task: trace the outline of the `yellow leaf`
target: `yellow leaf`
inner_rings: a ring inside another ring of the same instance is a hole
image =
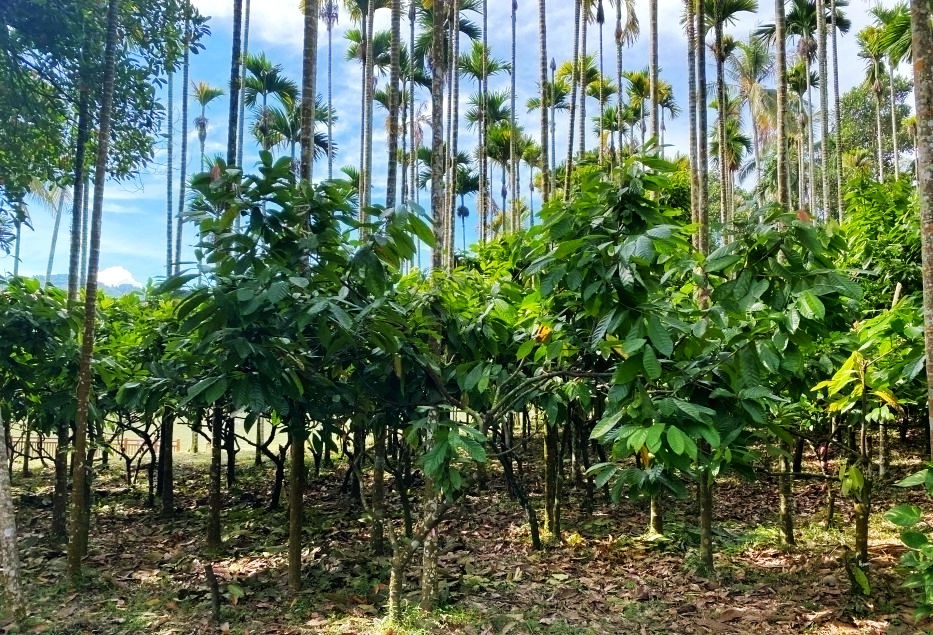
[[[891,407],[900,412],[902,409],[895,395],[888,389],[879,389],[873,392],[874,394]]]

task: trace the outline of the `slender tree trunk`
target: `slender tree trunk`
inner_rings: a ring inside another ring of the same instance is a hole
[[[777,156],[778,203],[783,209],[788,210],[790,196],[788,178],[787,133],[786,128],[787,106],[786,26],[784,6],[784,0],[775,0],[775,26],[776,58],[775,67],[776,81],[777,121],[776,130]]]
[[[17,548],[15,511],[12,496],[10,477],[8,468],[11,449],[7,445],[7,436],[4,432],[5,427],[0,419],[0,562],[3,566],[4,572],[4,591],[6,599],[12,609],[12,613],[17,617],[22,616],[25,607],[23,599],[19,568],[19,557]]]
[[[545,502],[546,524],[548,530],[554,539],[559,541],[561,532],[560,519],[560,498],[559,493],[561,476],[560,471],[559,454],[560,437],[556,422],[546,422],[545,439]]]
[[[922,252],[922,269],[925,343],[926,351],[926,368],[929,388],[927,396],[928,408],[929,448],[933,457],[933,28],[930,23],[930,6],[926,0],[911,0],[912,41],[915,105],[917,123],[916,142],[918,181],[918,190],[920,202]]]
[[[207,549],[212,553],[217,553],[222,549],[221,528],[221,482],[222,454],[224,419],[222,407],[215,406],[212,413],[211,428],[211,457],[209,477],[209,512],[207,530]]]
[[[479,191],[478,195],[479,207],[478,219],[479,225],[479,237],[481,243],[485,243],[488,237],[489,207],[488,159],[486,152],[487,129],[488,125],[486,118],[486,108],[488,92],[488,59],[489,55],[488,44],[488,0],[483,0],[482,7],[482,44],[483,48],[482,71],[479,84],[480,102],[483,106],[480,110],[479,125]]]
[[[333,180],[333,157],[334,153],[333,146],[333,97],[332,74],[333,66],[332,62],[333,40],[333,25],[328,21],[328,54],[327,63],[328,67],[327,82],[327,102],[328,106],[327,119],[328,142],[327,147],[328,169],[327,175],[328,180]]]
[[[512,204],[510,216],[511,231],[515,232],[520,229],[520,225],[518,207],[517,182],[518,157],[516,157],[516,80],[517,68],[516,45],[516,35],[518,0],[512,0],[511,13],[511,60],[510,83],[510,118],[509,155],[510,162],[509,183]],[[541,109],[546,109],[545,102],[541,102]]]
[[[367,32],[367,47],[366,70],[365,75],[367,79],[364,88],[366,114],[365,118],[364,137],[364,168],[363,172],[366,176],[364,193],[366,209],[372,205],[372,162],[373,108],[373,94],[375,78],[374,71],[375,58],[374,39],[374,18],[375,2],[367,2],[368,19]]]
[[[48,261],[44,285],[46,288],[50,285],[57,241],[65,199],[65,190],[60,190],[59,199],[55,214]]]
[[[444,186],[444,141],[443,130],[444,82],[445,76],[443,62],[446,21],[442,17],[447,14],[447,0],[435,0],[434,7],[435,20],[433,26],[430,54],[432,73],[431,96],[432,103],[431,124],[432,131],[431,182],[431,200],[432,218],[434,223],[435,245],[432,254],[432,267],[438,271],[444,267],[444,246],[446,236],[444,226],[445,205]]]
[[[161,487],[162,505],[161,514],[163,518],[169,519],[174,516],[174,482],[173,459],[173,433],[175,421],[175,412],[170,408],[166,408],[163,414],[160,436],[161,440],[162,451],[160,456],[162,489]]]
[[[695,0],[685,0],[687,37],[688,97],[688,126],[690,151],[689,152],[691,187],[691,223],[698,227],[696,231],[700,232],[699,221],[699,189],[697,131],[697,87],[696,58],[697,35],[696,30],[696,5]],[[699,248],[699,233],[693,237],[694,247]],[[620,103],[619,111],[623,110]],[[621,151],[621,140],[619,146]]]
[[[167,277],[172,276],[173,264],[174,229],[173,224],[175,209],[173,203],[173,160],[174,138],[174,73],[170,70],[167,74],[167,112],[166,121],[167,125],[166,166],[166,234],[165,268]]]
[[[781,533],[781,539],[784,544],[791,545],[796,544],[794,532],[793,485],[793,480],[790,460],[788,456],[790,448],[785,447],[780,459],[779,494],[779,521]]]
[[[80,288],[84,288],[87,282],[89,231],[90,231],[89,220],[89,212],[90,178],[87,176],[83,192],[83,201],[81,233],[81,259],[78,283]]]
[[[389,92],[388,165],[386,199],[386,208],[395,208],[397,180],[398,160],[400,94],[399,87],[399,75],[401,4],[401,0],[392,0],[391,5],[390,81]]]
[[[725,60],[722,53],[723,41],[723,21],[717,21],[714,26],[715,30],[715,47],[714,54],[716,65],[716,82],[718,109],[717,135],[719,150],[718,162],[720,187],[720,221],[722,225],[722,242],[728,242],[729,204],[727,193],[727,150],[725,129],[727,112],[727,103],[724,73],[724,64]]]
[[[292,404],[296,412],[292,413],[289,433],[291,444],[291,458],[289,492],[289,534],[288,557],[288,584],[291,594],[295,595],[301,590],[302,584],[301,570],[302,536],[304,516],[303,498],[305,486],[305,452],[304,411]]]
[[[835,140],[835,151],[834,156],[835,164],[837,218],[840,223],[843,219],[842,186],[842,165],[841,161],[842,151],[840,90],[839,83],[838,46],[837,47],[838,28],[836,24],[837,0],[831,0],[830,4],[832,20],[831,29],[833,72],[834,116]]]
[[[548,60],[547,43],[546,0],[539,0],[538,24],[539,34],[539,82],[541,93],[541,115],[540,119],[541,155],[542,199],[545,204],[550,199],[552,188],[552,172],[557,166],[550,166],[547,149],[549,142],[548,133],[548,109],[543,106],[546,102],[548,84],[547,79]],[[553,134],[553,120],[550,125]],[[552,137],[551,142],[553,148],[554,141]],[[534,224],[533,216],[530,224]],[[551,115],[553,117],[553,104]]]
[[[89,483],[91,479],[90,468],[87,464],[87,442],[88,418],[92,376],[91,368],[96,328],[97,288],[97,277],[99,265],[103,199],[109,152],[111,117],[113,110],[116,50],[118,36],[120,0],[109,0],[107,20],[107,32],[104,59],[103,90],[98,121],[98,136],[89,266],[85,303],[84,328],[78,377],[74,456],[75,464],[71,524],[71,538],[68,548],[68,574],[73,585],[80,581],[82,570],[82,561],[87,552],[90,517]]]
[[[447,233],[447,270],[452,270],[454,265],[456,205],[458,174],[458,164],[457,160],[458,146],[459,112],[459,64],[460,48],[459,43],[460,35],[459,26],[460,0],[453,0],[452,6],[450,35],[451,45],[451,69],[448,75],[451,87],[449,132],[450,140],[450,179],[447,193],[449,197],[446,216],[449,229]]]
[[[874,93],[876,128],[876,136],[877,158],[878,163],[877,172],[879,182],[884,182],[883,141],[881,107],[881,97],[879,91],[873,91]],[[878,65],[876,64],[875,76],[878,77]],[[880,78],[875,81],[880,82]]]
[[[241,35],[243,11],[243,0],[233,0],[233,25],[230,76],[230,99],[228,115],[228,131],[226,163],[228,167],[236,164],[238,146],[237,141],[239,106],[240,81],[242,56],[241,49],[242,39]]]
[[[824,221],[830,218],[830,197],[828,153],[829,149],[828,141],[829,121],[828,89],[829,83],[827,47],[827,29],[825,0],[816,0],[818,59],[820,103],[820,124],[821,138],[820,157],[822,194],[819,203]]]
[[[712,476],[709,470],[704,468],[699,474],[698,489],[700,540],[699,550],[700,560],[700,574],[710,577],[714,572],[714,567],[712,533],[713,509],[714,495],[713,497],[714,485]]]
[[[698,196],[698,218],[699,236],[698,243],[700,251],[709,254],[710,242],[708,182],[707,89],[706,72],[706,46],[705,41],[706,35],[705,0],[697,0],[696,17],[696,53],[697,85],[696,89],[698,124],[697,132],[698,148],[698,179],[699,183]]]
[[[577,102],[577,92],[579,81],[580,63],[580,37],[582,12],[581,5],[581,0],[573,0],[575,14],[574,35],[573,68],[571,74],[571,92],[569,104],[569,118],[567,158],[565,165],[564,200],[569,202],[573,158],[575,123]]]
[[[314,147],[314,124],[316,93],[317,27],[319,8],[319,0],[305,0],[304,7],[304,24],[303,43],[300,127],[300,164],[299,179],[310,182],[312,167]]]
[[[587,78],[584,72],[584,65],[587,61],[587,48],[588,26],[590,16],[588,0],[582,0],[581,4],[580,43],[580,68],[578,69],[579,91],[580,96],[579,113],[580,131],[578,153],[581,159],[584,157],[586,150],[586,131],[587,125],[586,118]]]
[[[806,89],[807,93],[807,125],[806,130],[808,147],[807,152],[808,196],[808,208],[811,214],[814,214],[816,210],[816,194],[817,184],[815,178],[814,128],[813,119],[812,85],[810,79],[810,67],[809,58],[805,58]]]
[[[386,457],[387,423],[381,416],[376,423],[376,429],[374,433],[373,458],[372,522],[372,544],[373,552],[377,555],[382,555],[385,551],[385,471]]]
[[[191,8],[189,2],[185,0],[185,46],[183,55],[182,76],[182,132],[181,137],[178,209],[176,221],[175,246],[174,254],[175,258],[173,272],[176,276],[180,273],[186,191],[188,134],[188,111],[191,33],[190,24],[190,12]]]
[[[896,118],[897,108],[895,86],[895,74],[894,63],[889,64],[891,122],[893,151],[893,163],[895,179],[900,179],[899,157],[898,142],[897,117]]]
[[[243,63],[249,54],[249,41],[250,19],[251,9],[250,4],[250,0],[240,0],[244,3],[243,7],[242,46],[241,53],[241,66],[239,90],[238,98],[239,102],[239,112],[237,146],[237,155],[236,164],[242,168],[244,150],[246,138],[245,131],[245,107],[244,90],[246,79],[247,71]],[[262,116],[265,116],[265,108],[263,110]]]
[[[649,90],[651,111],[649,117],[651,136],[656,139],[660,137],[660,130],[658,113],[659,105],[658,85],[659,81],[658,76],[659,67],[658,50],[658,0],[649,0],[649,10],[650,22],[649,26],[650,48],[649,79]]]

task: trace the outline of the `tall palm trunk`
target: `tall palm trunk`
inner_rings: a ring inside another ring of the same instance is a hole
[[[716,65],[716,82],[718,109],[718,120],[717,131],[719,155],[718,159],[720,186],[720,221],[722,225],[723,242],[727,242],[728,226],[730,222],[727,183],[728,176],[726,135],[725,128],[728,109],[724,73],[724,67],[725,59],[723,51],[723,44],[724,32],[722,19],[717,18],[714,27],[715,46],[714,53]],[[717,3],[722,0],[713,0]]]
[[[510,91],[510,125],[511,129],[509,137],[509,156],[511,164],[509,189],[511,193],[512,207],[510,218],[512,232],[520,230],[520,222],[518,218],[517,176],[516,139],[516,76],[517,72],[516,39],[517,10],[518,4],[517,0],[512,0],[511,21],[511,52]],[[541,106],[544,110],[546,102],[542,102]]]
[[[925,0],[911,0],[911,24],[916,115],[917,121],[917,148],[918,190],[920,197],[923,296],[924,306],[924,325],[928,386],[933,386],[933,28],[931,24],[930,4]],[[927,398],[930,451],[933,456],[933,387],[928,387]]]
[[[879,182],[883,182],[884,178],[883,151],[883,137],[882,126],[880,86],[879,69],[879,65],[875,61],[875,81],[877,90],[873,89],[875,108],[876,130],[877,169],[877,174]]]
[[[815,210],[816,192],[814,149],[814,135],[813,112],[812,89],[809,57],[805,55],[806,92],[807,90],[807,141],[808,145],[807,154],[808,207],[812,214]]]
[[[432,130],[431,181],[431,206],[435,237],[435,244],[432,255],[432,267],[437,270],[443,268],[443,260],[445,236],[444,223],[445,208],[444,183],[444,139],[443,135],[444,77],[443,59],[446,21],[442,18],[446,14],[447,0],[434,0],[434,22],[432,28],[432,39],[430,52],[432,73],[431,94],[432,103],[431,126]]]
[[[81,289],[85,286],[87,277],[88,249],[89,219],[89,212],[90,178],[86,177],[83,196],[81,223],[81,260],[80,264],[78,284]]]
[[[417,180],[417,166],[418,162],[417,155],[418,148],[416,142],[415,84],[414,61],[415,55],[415,30],[416,18],[415,3],[409,3],[409,20],[410,24],[409,39],[409,51],[410,67],[409,98],[411,150],[411,159],[409,163],[411,199],[417,204],[419,197],[419,188]]]
[[[546,0],[539,0],[539,14],[538,18],[539,38],[539,84],[541,92],[541,108],[540,131],[542,152],[541,157],[542,192],[543,203],[549,200],[551,192],[551,175],[547,151],[548,145],[548,109],[542,106],[546,103],[547,77],[547,33],[546,10]]]
[[[367,73],[367,61],[371,44],[368,28],[368,8],[361,12],[360,21],[360,51],[362,67],[360,98],[360,133],[358,198],[359,202],[358,219],[361,223],[364,219],[363,211],[366,207],[365,194],[366,189],[365,158],[367,115],[367,85],[369,80]],[[367,0],[367,8],[370,1]]]
[[[167,74],[167,144],[166,167],[166,244],[165,261],[166,277],[170,277],[172,273],[174,234],[173,223],[175,210],[173,203],[173,176],[174,116],[174,73],[170,70]]]
[[[834,111],[835,145],[835,165],[837,218],[841,222],[843,218],[842,191],[842,166],[841,157],[842,153],[841,116],[841,111],[839,81],[838,47],[837,43],[838,29],[836,22],[837,0],[830,0],[830,12],[833,21],[831,34],[832,46],[833,75]]]
[[[316,93],[317,25],[319,6],[318,0],[305,0],[304,9],[304,19],[301,102],[300,123],[300,162],[299,179],[311,182],[311,178],[314,144],[314,122]]]
[[[399,111],[400,99],[399,82],[400,71],[399,67],[400,49],[401,0],[392,0],[391,11],[390,76],[389,97],[388,154],[386,202],[387,209],[395,207],[398,161],[399,129]]]
[[[237,155],[237,139],[240,93],[240,81],[242,57],[241,50],[241,33],[243,10],[243,0],[234,0],[233,15],[232,49],[230,75],[230,99],[228,115],[228,132],[226,161],[228,166],[236,165]]]
[[[246,139],[245,130],[245,101],[243,92],[244,90],[247,72],[245,65],[242,65],[239,88],[239,114],[237,148],[237,165],[242,167],[243,161],[244,148]],[[241,60],[245,60],[249,53],[250,5],[250,0],[243,0],[243,17],[242,40]]]
[[[82,560],[87,553],[90,516],[89,486],[91,477],[90,468],[87,464],[87,439],[89,402],[92,377],[91,367],[95,336],[97,300],[97,277],[99,266],[103,199],[110,140],[111,117],[113,110],[116,48],[117,44],[120,0],[109,0],[103,78],[103,90],[98,121],[98,136],[88,278],[85,301],[84,328],[78,377],[75,425],[74,462],[74,479],[71,521],[71,537],[68,547],[68,574],[73,584],[77,584],[81,577]]]
[[[698,150],[698,217],[699,237],[698,244],[701,252],[708,253],[710,245],[708,185],[707,87],[706,72],[706,48],[705,41],[706,37],[705,0],[697,0],[696,11],[696,55],[697,85],[696,89],[698,124],[697,130]]]
[[[598,153],[600,164],[602,164],[605,158],[604,145],[604,117],[605,107],[604,88],[605,84],[604,79],[603,55],[604,51],[603,40],[603,33],[605,20],[603,4],[602,0],[598,0],[597,11],[598,35],[599,63],[599,72],[600,76],[599,91],[599,124],[598,133],[599,137],[598,148]]]
[[[583,66],[587,59],[587,36],[589,17],[589,0],[580,0],[581,6],[580,41],[580,53],[578,75],[580,99],[579,109],[579,117],[580,127],[578,145],[578,153],[582,160],[586,150],[586,84],[587,78],[585,74]]]
[[[897,110],[895,87],[895,70],[893,60],[889,65],[891,121],[893,152],[893,163],[895,179],[899,179],[900,175],[899,162],[898,137],[897,122],[896,114]]]
[[[447,246],[448,269],[453,269],[455,244],[457,177],[458,165],[457,161],[459,117],[459,58],[460,54],[459,41],[459,16],[460,12],[459,0],[452,0],[451,18],[449,31],[451,44],[450,71],[448,75],[451,86],[451,97],[449,106],[451,110],[449,125],[450,146],[449,159],[450,157],[448,189],[447,193],[449,198],[446,216],[449,229],[447,236],[448,241]]]
[[[65,201],[65,191],[61,190],[59,194],[59,199],[54,219],[49,255],[44,283],[44,287],[49,287],[54,261],[58,235]]]
[[[660,137],[660,129],[658,115],[659,102],[658,87],[658,67],[659,63],[658,54],[658,0],[649,0],[649,8],[650,22],[649,26],[650,48],[649,77],[649,90],[651,111],[649,117],[651,136],[656,139]]]
[[[183,55],[182,74],[182,125],[180,163],[179,190],[178,208],[176,221],[174,274],[178,275],[180,271],[186,191],[188,137],[188,112],[191,32],[190,27],[190,5],[186,0],[185,5],[184,41],[185,43]]]
[[[565,165],[564,200],[569,202],[573,156],[575,123],[578,80],[580,69],[580,41],[579,36],[581,29],[581,4],[584,0],[574,0],[575,9],[574,40],[574,48],[572,62],[573,66],[571,74],[571,93],[569,103],[569,118],[567,158]]]
[[[777,154],[778,204],[787,211],[789,207],[789,201],[790,195],[788,177],[787,134],[786,126],[787,108],[786,24],[784,5],[784,0],[775,0],[775,30],[776,52],[776,83],[777,121],[776,132]]]
[[[327,147],[327,160],[328,162],[327,175],[328,180],[333,180],[333,104],[332,73],[333,67],[332,63],[333,41],[333,24],[329,19],[327,25],[328,40],[327,67],[328,65],[327,78],[327,102],[328,106],[327,121],[328,140]]]
[[[623,69],[623,46],[622,13],[623,0],[615,0],[616,9],[615,30],[616,56],[616,78],[618,94],[617,105],[617,114],[616,121],[618,150],[620,154],[624,144],[624,135],[622,95]],[[692,128],[691,133],[696,132]],[[695,170],[695,160],[693,166]]]
[[[482,44],[483,48],[482,69],[480,84],[480,103],[484,107],[480,107],[479,130],[479,211],[478,215],[480,242],[486,242],[488,235],[489,190],[488,175],[488,158],[486,152],[487,131],[486,110],[488,87],[488,0],[483,0],[482,9]]]
[[[820,157],[822,194],[819,203],[824,219],[829,219],[830,199],[828,149],[829,110],[828,105],[828,86],[829,82],[827,56],[827,26],[825,0],[816,0],[817,25],[818,64],[820,96],[820,138],[821,142]]]
[[[697,97],[696,52],[697,41],[696,30],[696,5],[695,0],[685,0],[687,36],[688,97],[689,103],[688,112],[690,176],[691,180],[691,223],[697,225],[699,218],[699,189],[698,166],[697,129]],[[694,236],[693,242],[695,247],[699,247],[698,236]]]
[[[19,559],[16,535],[16,522],[10,478],[10,473],[7,469],[12,448],[7,446],[7,437],[2,419],[0,419],[0,560],[4,565],[4,589],[6,599],[12,609],[11,613],[18,618],[22,617],[24,606],[20,575]]]
[[[367,5],[368,20],[367,33],[367,39],[366,78],[366,83],[364,92],[366,112],[364,134],[364,173],[366,177],[364,193],[365,197],[365,205],[363,209],[368,208],[372,203],[372,173],[373,117],[373,98],[375,77],[374,72],[375,57],[374,42],[374,22],[375,0],[368,0]]]

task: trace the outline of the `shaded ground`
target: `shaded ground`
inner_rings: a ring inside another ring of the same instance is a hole
[[[629,501],[610,507],[599,497],[596,514],[585,515],[576,503],[583,493],[570,488],[564,515],[564,544],[533,553],[524,517],[500,489],[464,499],[443,525],[444,606],[431,616],[408,612],[406,628],[396,632],[480,634],[737,633],[921,633],[933,627],[911,621],[912,603],[894,568],[901,553],[893,528],[879,517],[896,499],[926,503],[919,493],[881,488],[872,523],[872,597],[853,601],[843,563],[844,544],[851,544],[851,531],[821,529],[825,484],[812,481],[796,485],[800,546],[787,551],[777,547],[775,484],[766,480],[753,483],[726,481],[717,490],[717,579],[705,580],[691,572],[697,538],[690,501],[670,501],[666,540],[651,541],[638,536],[648,520],[645,507]],[[0,607],[0,633],[98,634],[293,633],[381,633],[379,617],[385,602],[388,562],[369,553],[364,515],[339,490],[342,474],[323,476],[309,485],[305,559],[306,593],[289,599],[285,585],[285,511],[268,512],[263,508],[271,469],[244,468],[238,486],[227,495],[224,523],[228,557],[214,562],[224,596],[223,623],[219,629],[209,625],[209,596],[200,559],[206,514],[206,456],[180,455],[178,519],[167,523],[145,505],[144,485],[126,489],[117,470],[99,479],[86,587],[75,593],[63,585],[64,552],[47,544],[44,536],[50,521],[49,473],[15,481],[27,592],[32,611],[25,623],[13,624]],[[840,500],[838,525],[849,528],[850,504]],[[408,588],[416,599],[418,567],[412,565]],[[903,464],[894,469],[898,477],[912,468]]]

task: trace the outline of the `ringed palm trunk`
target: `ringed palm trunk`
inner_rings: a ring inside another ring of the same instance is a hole
[[[649,98],[651,110],[650,115],[649,122],[652,138],[660,138],[660,130],[658,112],[659,106],[658,83],[658,67],[659,63],[658,54],[658,0],[649,0],[650,26],[650,57],[649,80]]]
[[[696,49],[697,83],[696,91],[697,99],[698,127],[697,132],[698,146],[698,174],[699,186],[698,215],[699,237],[698,243],[701,252],[708,253],[710,245],[708,185],[708,148],[706,58],[705,36],[706,32],[705,15],[705,0],[697,0],[696,15]]]
[[[616,54],[616,76],[618,93],[617,116],[616,120],[618,152],[621,154],[624,143],[623,109],[621,101],[621,90],[623,79],[623,49],[622,12],[622,0],[615,0],[616,11],[615,30]],[[695,166],[695,161],[692,161],[692,165]],[[691,130],[692,134],[696,130]]]
[[[59,195],[59,199],[54,219],[49,256],[44,283],[44,287],[49,287],[54,261],[54,259],[61,219],[64,207],[65,197],[65,193],[63,189]]]
[[[580,66],[578,70],[577,78],[579,82],[580,104],[579,118],[580,126],[580,132],[578,152],[581,160],[586,152],[586,82],[587,78],[584,74],[583,65],[587,58],[587,37],[589,17],[589,0],[580,0],[581,6],[580,39],[580,55],[579,62]]]
[[[480,242],[484,243],[488,236],[488,213],[489,209],[488,200],[488,161],[486,153],[486,144],[488,123],[486,119],[486,108],[488,89],[488,69],[487,65],[488,55],[488,0],[483,0],[482,9],[482,42],[484,54],[482,61],[482,70],[480,82],[480,103],[484,106],[480,108],[479,131],[479,165],[480,169],[479,178],[479,232]]]
[[[718,161],[719,165],[720,191],[720,221],[723,227],[723,242],[727,242],[727,228],[730,221],[729,212],[729,203],[727,193],[727,157],[726,134],[725,130],[727,106],[725,81],[724,76],[723,35],[723,24],[721,20],[717,20],[715,27],[715,49],[714,53],[716,65],[717,98],[719,111],[717,131],[719,151]]]
[[[175,246],[174,254],[175,258],[173,272],[177,276],[180,272],[186,188],[188,133],[188,109],[189,87],[190,57],[190,6],[186,1],[185,8],[185,47],[183,56],[182,77],[182,125],[180,163],[179,196],[176,223]]]
[[[899,162],[898,139],[896,112],[895,75],[893,61],[889,66],[890,92],[891,122],[893,151],[893,158],[895,179],[899,179],[900,175]]]
[[[386,204],[387,208],[393,208],[395,204],[398,163],[399,127],[399,110],[400,104],[399,77],[401,0],[392,0],[391,9],[390,84],[389,124],[388,135],[388,159]]]
[[[245,142],[245,102],[243,91],[245,84],[247,71],[241,60],[241,70],[239,89],[239,112],[237,150],[237,165],[242,167]],[[246,59],[249,53],[250,6],[250,0],[244,0],[243,13],[242,46],[241,59]]]
[[[304,7],[304,23],[302,69],[302,95],[300,119],[300,163],[299,178],[306,181],[310,181],[314,146],[314,118],[316,90],[317,34],[317,24],[319,8],[319,0],[305,0]]]
[[[816,0],[817,22],[818,65],[820,97],[820,111],[821,147],[820,154],[821,176],[821,197],[819,203],[825,220],[829,218],[830,198],[828,152],[828,131],[829,127],[828,88],[829,79],[828,74],[827,51],[827,29],[825,0]]]
[[[695,0],[685,0],[685,4],[687,19],[687,35],[688,97],[689,103],[688,110],[689,128],[691,195],[691,223],[696,225],[699,219],[698,210],[699,187],[698,174],[697,125],[696,47],[696,7]],[[693,241],[695,247],[699,248],[698,236],[694,236]]]
[[[812,87],[810,79],[810,65],[809,58],[805,57],[806,88],[807,94],[807,132],[808,154],[807,159],[808,181],[808,207],[812,214],[816,208],[815,202],[816,200],[816,185],[814,167],[814,135],[813,114]]]
[[[516,75],[517,69],[516,46],[516,34],[517,0],[512,0],[511,17],[511,47],[510,96],[510,130],[509,154],[511,163],[509,188],[511,193],[512,209],[510,215],[512,232],[516,231],[521,228],[518,217],[517,196],[517,179],[516,138]],[[540,106],[545,109],[545,101]]]
[[[332,52],[333,48],[332,37],[333,25],[328,21],[328,56],[327,63],[328,67],[327,84],[327,98],[328,110],[327,119],[328,141],[327,147],[328,169],[328,180],[333,180],[333,104],[332,81]]]
[[[445,234],[444,227],[445,201],[443,180],[444,176],[443,132],[444,80],[443,55],[445,28],[446,21],[442,18],[448,5],[446,0],[435,0],[434,5],[435,20],[432,29],[431,57],[432,77],[431,91],[432,107],[431,122],[432,132],[431,180],[431,206],[435,237],[435,244],[432,254],[432,265],[434,269],[441,269],[443,265]]]
[[[790,197],[788,175],[787,136],[786,124],[787,108],[786,24],[784,6],[784,0],[775,0],[775,25],[776,59],[777,120],[776,131],[777,155],[778,203],[785,210],[789,209],[789,201]]]
[[[541,149],[542,198],[545,203],[549,200],[551,192],[551,176],[548,153],[548,109],[543,107],[546,102],[548,56],[547,51],[546,0],[539,0],[539,14],[538,18],[539,38],[539,84],[541,92],[540,100],[542,105],[540,123]]]
[[[930,22],[930,6],[926,0],[911,0],[911,27],[915,92],[918,186],[920,199],[924,328],[928,385],[933,384],[933,332],[933,29]],[[927,399],[929,410],[929,446],[933,456],[933,388],[928,388]]]
[[[90,516],[89,484],[91,475],[87,463],[87,444],[89,401],[92,378],[91,367],[95,336],[97,299],[97,275],[99,267],[103,199],[110,138],[111,116],[113,111],[115,67],[120,0],[109,0],[104,61],[103,90],[99,118],[99,134],[95,172],[95,183],[89,256],[89,272],[86,290],[84,328],[78,377],[75,428],[74,482],[71,521],[71,538],[68,548],[68,571],[70,579],[74,585],[80,581],[82,570],[82,561],[87,552]]]
[[[234,0],[232,46],[230,78],[230,101],[228,115],[228,132],[226,161],[228,166],[236,165],[238,143],[237,142],[241,65],[242,61],[241,40],[241,34],[243,10],[243,0]]]
[[[456,215],[456,191],[458,163],[456,159],[458,147],[459,91],[459,12],[459,0],[452,0],[449,29],[451,54],[450,59],[451,68],[448,77],[450,84],[450,90],[448,130],[450,140],[448,189],[445,193],[448,198],[445,216],[448,229],[446,236],[447,240],[446,251],[447,261],[446,265],[448,270],[452,270],[454,262]]]
[[[873,91],[875,104],[876,132],[877,162],[878,162],[877,173],[879,182],[883,182],[884,178],[883,153],[883,136],[882,127],[881,104],[881,98],[878,91]],[[876,77],[877,75],[877,66],[876,68]]]
[[[831,0],[830,11],[833,21],[831,34],[832,46],[833,70],[834,116],[835,140],[835,165],[837,218],[841,222],[843,218],[842,191],[842,165],[841,161],[842,149],[840,92],[839,84],[838,43],[837,44],[838,30],[836,23],[836,14],[837,0]]]
[[[578,36],[581,30],[581,4],[583,0],[574,0],[575,12],[573,66],[571,74],[571,92],[569,104],[569,120],[567,157],[565,165],[564,200],[568,201],[570,196],[571,172],[572,174],[574,139],[577,93],[579,80],[580,60],[580,40]]]
[[[174,80],[174,73],[170,71],[167,74],[167,141],[166,206],[166,244],[165,261],[166,277],[170,277],[172,273],[174,234],[173,223],[174,211],[173,198],[173,156],[174,134],[173,120],[174,114],[174,94],[173,90]]]

